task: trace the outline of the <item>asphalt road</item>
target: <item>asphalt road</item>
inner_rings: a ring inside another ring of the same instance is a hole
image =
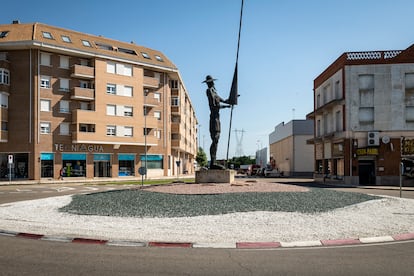
[[[220,249],[128,247],[120,247],[100,245],[80,244],[34,240],[23,238],[0,236],[0,275],[413,275],[414,267],[414,241],[352,246],[350,247],[286,248],[267,250],[232,249]],[[79,193],[88,193],[131,187],[114,185],[107,186],[63,184],[51,185],[0,186],[0,203]],[[359,192],[399,196],[399,189],[385,187],[374,189],[346,188],[338,188],[350,192]],[[414,198],[414,190],[403,191],[403,197]],[[266,181],[282,181],[278,179],[267,179]],[[298,185],[310,185],[304,183]]]
[[[0,259],[1,275],[141,275],[413,275],[414,267],[413,258],[414,242],[396,243],[365,246],[328,248],[284,249],[272,250],[220,249],[195,249],[122,247],[52,242],[0,236]]]

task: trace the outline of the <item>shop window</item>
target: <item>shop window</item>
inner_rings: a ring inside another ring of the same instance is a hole
[[[41,153],[40,157],[41,163],[41,177],[44,178],[49,177],[53,178],[54,174],[54,154],[52,153]]]
[[[133,154],[120,154],[118,157],[119,167],[119,171],[118,175],[121,176],[134,176],[135,174],[135,155]]]
[[[8,166],[8,162],[9,154],[0,154],[0,178],[5,180],[12,179],[10,180],[19,179],[27,179],[28,177],[28,154],[26,153],[14,153],[13,155],[12,153],[13,159],[13,163],[11,167]]]
[[[64,170],[64,177],[85,177],[86,175],[86,154],[68,154],[64,153],[63,155],[62,153],[62,162]]]

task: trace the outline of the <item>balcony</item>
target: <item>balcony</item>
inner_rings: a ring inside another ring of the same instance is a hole
[[[178,106],[171,106],[171,113],[175,115],[181,115],[180,112],[180,107]]]
[[[72,111],[72,122],[75,124],[81,124],[79,123],[86,124],[95,124],[97,120],[96,116],[94,111],[88,110],[77,109]]]
[[[4,107],[0,108],[0,122],[8,122],[8,109],[6,108],[2,108]]]
[[[94,94],[94,89],[85,88],[77,87],[73,87],[72,90],[71,99],[91,101],[95,99]]]
[[[160,103],[158,99],[152,97],[146,96],[145,99],[145,104],[144,104],[145,106],[154,107],[159,105]]]
[[[148,116],[147,114],[146,121],[146,127],[149,128],[158,128],[158,126],[161,121],[162,120],[159,120],[152,115],[150,113]]]
[[[72,141],[73,143],[77,143],[85,141],[96,141],[97,138],[96,133],[97,132],[89,132],[75,131],[73,132],[72,133]]]
[[[91,79],[95,78],[94,71],[94,67],[85,66],[81,65],[73,65],[72,68],[71,78],[87,79]]]
[[[156,78],[152,77],[144,76],[143,81],[143,87],[146,88],[159,88],[159,80]]]
[[[146,137],[146,142],[147,146],[154,146],[158,145],[159,141],[159,139],[158,138],[154,136],[153,132],[150,132]],[[142,141],[142,143],[146,144],[145,143],[145,136],[143,136]]]

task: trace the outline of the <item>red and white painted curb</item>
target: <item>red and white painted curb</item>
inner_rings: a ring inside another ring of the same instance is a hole
[[[49,236],[40,234],[28,233],[24,233],[2,230],[0,228],[0,236],[7,236],[21,238],[40,240],[62,242],[84,244],[90,244],[114,246],[143,247],[183,248],[212,248],[245,249],[273,249],[280,248],[303,247],[319,247],[338,246],[355,245],[379,243],[414,240],[414,233],[408,233],[398,234],[391,236],[367,237],[363,238],[347,239],[321,240],[289,242],[247,242],[225,243],[203,243],[181,242],[165,242],[155,241],[145,242],[121,240],[111,240],[87,238],[77,237],[79,238],[73,238],[57,236]]]

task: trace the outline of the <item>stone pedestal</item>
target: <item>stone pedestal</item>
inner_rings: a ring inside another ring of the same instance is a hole
[[[235,175],[236,171],[234,170],[199,170],[201,171],[196,171],[195,178],[195,182],[198,183],[233,183],[235,178]]]

